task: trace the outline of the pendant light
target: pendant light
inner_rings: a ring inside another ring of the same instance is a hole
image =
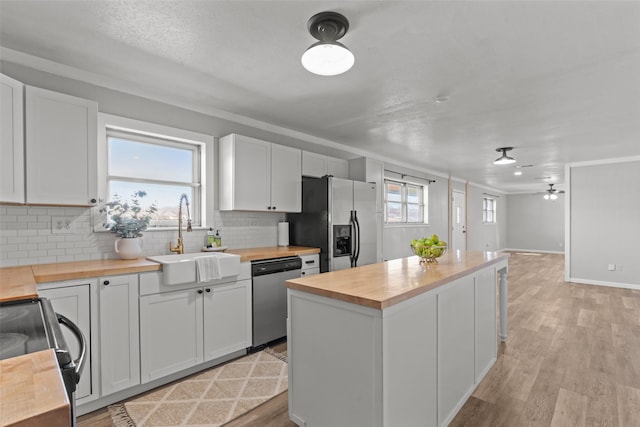
[[[321,12],[311,17],[307,24],[307,28],[310,34],[319,41],[309,47],[302,56],[301,61],[304,68],[313,73],[324,76],[330,76],[342,74],[347,71],[353,66],[355,59],[351,51],[342,44],[336,41],[345,35],[349,27],[349,23],[346,17],[336,12]]]
[[[507,151],[509,151],[513,149],[513,147],[503,147],[501,148],[497,148],[496,151],[498,152],[502,152],[502,156],[501,156],[493,162],[494,164],[498,165],[502,165],[511,164],[517,161],[513,158],[507,155]]]

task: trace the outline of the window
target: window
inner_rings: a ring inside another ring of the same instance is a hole
[[[155,203],[157,210],[148,229],[177,227],[180,195],[187,194],[190,204],[189,209],[194,227],[206,225],[205,209],[207,199],[205,166],[207,144],[213,144],[213,137],[139,121],[106,115],[101,115],[100,129],[103,134],[100,139],[99,155],[101,167],[100,176],[100,192],[102,201],[109,201],[116,194],[123,200],[129,200],[132,194],[138,191],[144,191],[148,194],[140,200],[143,209]],[[183,207],[183,219],[187,215]]]
[[[483,200],[483,223],[496,223],[496,200],[492,198],[485,197]]]
[[[398,181],[389,180],[385,180],[385,198],[384,202],[385,208],[385,223],[389,224],[398,223],[407,223],[424,224],[428,222],[426,200],[428,200],[427,193],[427,187],[421,185]]]

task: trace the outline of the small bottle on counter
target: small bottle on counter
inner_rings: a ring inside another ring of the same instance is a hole
[[[207,232],[207,236],[206,239],[207,239],[206,243],[206,247],[208,248],[217,247],[215,237],[212,227],[211,229],[211,226]]]
[[[219,233],[219,230],[216,230],[216,233],[214,237],[215,245],[213,246],[217,247],[221,247],[222,245],[221,237]]]

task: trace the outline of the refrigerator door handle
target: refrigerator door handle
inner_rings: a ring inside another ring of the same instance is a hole
[[[356,227],[356,248],[354,257],[355,259],[354,266],[357,266],[358,258],[359,260],[360,248],[360,226],[359,221],[357,215],[357,211],[354,211],[353,213],[355,225]]]
[[[350,265],[352,268],[355,267],[356,261],[356,252],[357,248],[356,244],[356,232],[355,211],[351,211],[350,214],[350,220],[349,220],[351,228],[351,246],[350,261]]]

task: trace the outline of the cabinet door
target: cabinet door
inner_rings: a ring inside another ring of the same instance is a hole
[[[140,384],[139,334],[138,303],[138,275],[128,275],[99,278],[99,292],[101,353],[101,382],[102,396]]]
[[[444,421],[452,419],[455,411],[463,404],[462,400],[475,383],[474,352],[475,348],[474,331],[474,305],[475,293],[473,276],[465,276],[451,283],[438,294],[437,304],[438,346],[438,424],[442,425]]]
[[[66,286],[57,288],[43,289],[38,289],[38,294],[42,297],[48,298],[51,302],[54,311],[67,317],[81,329],[85,338],[87,347],[87,351],[84,368],[76,392],[76,400],[91,396],[92,392],[92,371],[93,367],[91,353],[91,337],[90,304],[90,284],[82,284],[84,285]],[[62,327],[64,337],[74,359],[78,357],[80,353],[80,348],[76,338],[67,328]]]
[[[327,157],[327,174],[333,176],[337,178],[349,179],[349,164],[347,160],[339,159],[337,158]]]
[[[0,74],[0,93],[1,97],[0,116],[0,202],[25,203],[24,170],[24,124],[23,99],[24,85],[20,82]]]
[[[89,206],[95,204],[97,199],[97,106],[95,102],[33,87],[26,86],[26,199],[27,203],[40,204]]]
[[[496,309],[496,275],[493,268],[486,268],[481,270],[476,274],[475,285],[476,289],[475,310],[475,377],[477,384],[490,367],[497,358],[497,332]]]
[[[237,210],[268,211],[270,207],[270,149],[271,143],[234,134],[220,138],[219,146],[220,192],[220,210]]]
[[[202,296],[199,292],[202,288],[151,295],[140,297],[141,382],[145,383],[193,366],[199,363],[203,362]]]
[[[205,361],[212,360],[251,346],[252,339],[251,300],[251,280],[243,280],[231,284],[205,287],[204,300],[204,355]]]
[[[302,153],[302,175],[306,176],[315,177],[321,177],[327,174],[326,160],[326,156],[310,152],[304,151]]]
[[[304,277],[318,274],[320,273],[320,269],[318,268],[311,268],[309,269],[305,269],[301,271],[301,277]]]
[[[271,209],[280,212],[301,212],[301,202],[302,198],[301,189],[301,175],[302,171],[301,166],[301,150],[273,144],[271,146]]]

